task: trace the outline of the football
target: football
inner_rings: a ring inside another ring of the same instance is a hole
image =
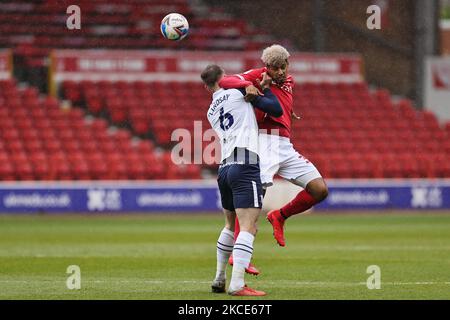
[[[160,28],[162,33],[165,38],[171,40],[178,41],[186,37],[188,33],[189,29],[189,25],[187,19],[183,15],[176,13],[170,13],[162,19]]]

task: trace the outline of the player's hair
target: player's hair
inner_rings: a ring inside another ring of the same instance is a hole
[[[215,64],[210,64],[212,65],[209,65],[202,71],[201,76],[202,81],[210,88],[213,88],[219,79],[222,74],[224,74],[224,70],[219,66]]]
[[[288,59],[290,55],[288,51],[282,46],[280,45],[274,44],[264,49],[262,53],[261,59],[266,66],[270,66],[279,67],[284,64],[288,63]]]

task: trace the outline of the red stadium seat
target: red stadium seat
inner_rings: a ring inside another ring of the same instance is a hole
[[[12,165],[10,162],[0,162],[0,181],[7,181],[16,180],[16,178],[13,166]]]

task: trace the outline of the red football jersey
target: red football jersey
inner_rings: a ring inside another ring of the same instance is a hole
[[[258,109],[254,109],[258,123],[259,129],[266,129],[269,134],[272,129],[279,129],[279,136],[290,137],[291,125],[291,118],[293,111],[293,90],[294,82],[291,75],[287,75],[285,82],[281,85],[272,82],[270,89],[277,98],[280,103],[283,110],[283,116],[276,118],[271,116]],[[223,88],[227,89],[231,88],[244,87],[250,82],[259,89],[261,89],[259,83],[262,79],[262,74],[268,70],[265,68],[254,69],[247,71],[244,73],[232,76],[227,76],[221,79],[219,85]]]

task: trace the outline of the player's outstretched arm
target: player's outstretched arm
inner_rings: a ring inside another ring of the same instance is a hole
[[[222,88],[227,89],[240,88],[244,88],[253,84],[251,81],[248,81],[238,75],[231,75],[227,76],[224,76],[219,82],[219,86]]]
[[[219,87],[226,89],[231,89],[235,88],[237,89],[241,88],[245,88],[250,85],[259,85],[258,78],[260,78],[262,73],[264,72],[264,68],[257,69],[252,69],[240,74],[228,75],[224,76],[219,82]]]

